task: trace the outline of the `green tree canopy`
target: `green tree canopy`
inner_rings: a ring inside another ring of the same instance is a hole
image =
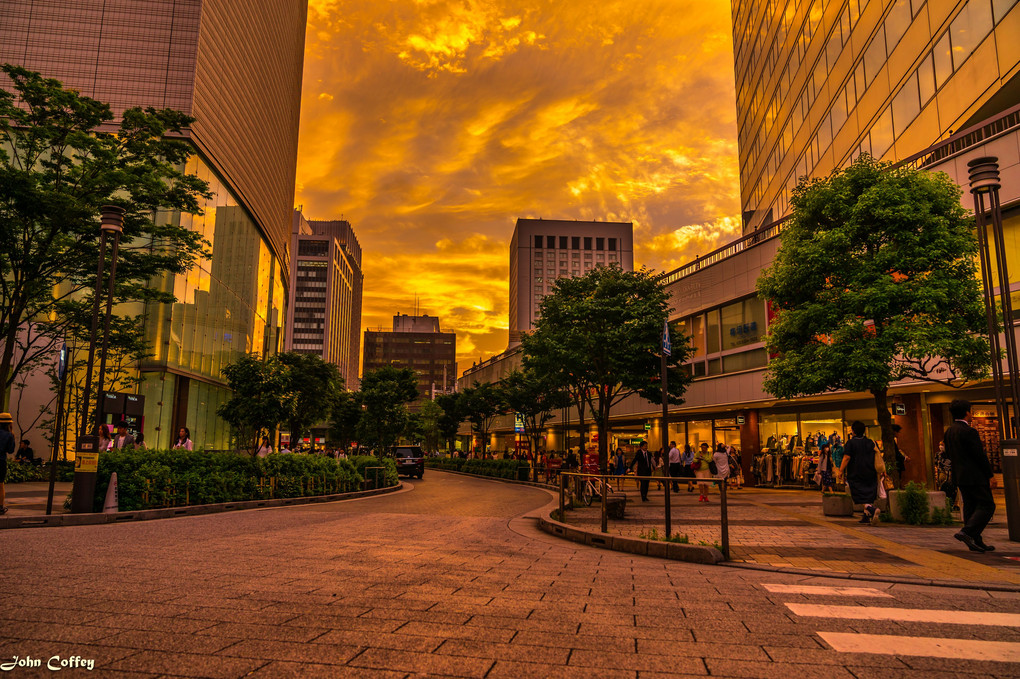
[[[460,404],[464,417],[470,421],[481,439],[483,457],[487,450],[489,441],[489,434],[496,417],[506,413],[506,406],[502,391],[498,384],[488,383],[481,383],[476,381],[473,386],[462,390]]]
[[[569,395],[547,375],[541,375],[532,370],[514,370],[503,378],[501,385],[507,407],[510,412],[520,414],[523,418],[526,434],[532,443],[532,450],[537,454],[544,425],[553,417],[553,411],[570,405]]]
[[[463,412],[461,395],[457,393],[441,394],[436,397],[435,402],[443,410],[437,422],[439,429],[441,440],[447,443],[448,450],[452,454],[456,437],[461,423],[466,418]]]
[[[669,311],[669,296],[659,277],[648,271],[626,272],[615,266],[596,268],[583,277],[558,279],[551,293],[542,300],[535,331],[522,337],[525,369],[548,378],[558,385],[571,388],[582,397],[595,415],[599,433],[599,461],[603,471],[607,468],[610,415],[613,406],[632,394],[662,402],[660,385],[662,333]],[[679,405],[690,379],[680,368],[690,353],[688,338],[675,325],[671,329],[672,353],[668,361],[668,402]]]
[[[173,138],[194,120],[190,116],[168,109],[132,109],[125,111],[117,128],[109,129],[113,116],[109,106],[18,66],[3,65],[0,69],[11,79],[13,90],[0,89],[0,341],[0,409],[6,409],[11,385],[24,373],[52,354],[61,339],[90,324],[98,255],[100,206],[111,204],[126,208],[116,279],[116,302],[173,302],[173,295],[149,284],[155,276],[187,272],[207,245],[200,235],[159,216],[167,211],[200,212],[200,200],[207,195],[207,183],[181,171],[192,150],[186,142]],[[36,326],[31,334],[19,332],[27,321]]]
[[[422,404],[417,414],[418,432],[422,445],[426,452],[433,454],[438,451],[442,435],[440,422],[444,414],[442,407],[434,401],[427,399]]]
[[[341,390],[334,401],[330,417],[330,438],[344,449],[350,447],[351,443],[356,440],[358,427],[362,414],[360,392]]]
[[[324,361],[319,355],[294,352],[286,352],[278,355],[279,360],[286,367],[291,390],[295,396],[293,409],[285,421],[290,431],[292,448],[311,427],[320,422],[327,422],[343,388],[343,379],[336,365]]]
[[[360,399],[363,409],[357,430],[361,444],[373,448],[378,452],[391,449],[405,430],[408,412],[407,405],[418,396],[417,385],[417,375],[412,369],[385,366],[366,373],[361,382]]]
[[[770,361],[764,388],[781,398],[843,389],[873,394],[887,458],[893,455],[892,420],[886,397],[891,383],[911,378],[952,385],[986,375],[990,356],[986,321],[975,263],[977,248],[971,220],[960,203],[961,191],[947,175],[894,167],[863,155],[844,170],[824,178],[800,183],[792,194],[793,215],[783,231],[776,259],[758,280],[758,290],[771,304],[776,315],[770,326],[766,347],[777,356]]]
[[[232,428],[237,445],[254,456],[258,449],[261,435],[272,436],[278,426],[292,415],[297,398],[287,366],[275,355],[265,359],[255,354],[248,354],[223,369],[223,373],[233,394],[230,399],[219,406],[217,412]]]

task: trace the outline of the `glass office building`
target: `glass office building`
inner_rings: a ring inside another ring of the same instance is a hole
[[[187,274],[152,283],[174,292],[177,302],[171,305],[151,305],[145,311],[145,329],[150,355],[139,367],[145,411],[142,427],[149,447],[168,447],[178,427],[189,426],[196,444],[212,449],[228,447],[230,433],[215,414],[216,406],[230,396],[220,370],[244,353],[266,354],[282,350],[289,274],[289,252],[307,4],[305,0],[85,0],[5,0],[0,23],[0,61],[18,64],[56,79],[90,97],[110,103],[116,116],[133,106],[171,107],[191,114],[196,120],[184,134],[195,151],[186,168],[209,182],[211,194],[200,215],[164,214],[157,218],[181,223],[201,233],[210,242],[210,254]]]

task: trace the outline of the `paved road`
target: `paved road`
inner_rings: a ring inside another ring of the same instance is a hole
[[[538,533],[527,519],[514,518],[547,504],[550,495],[536,489],[431,472],[410,491],[358,501],[116,525],[15,530],[0,534],[0,670],[15,657],[41,659],[43,667],[0,672],[0,677],[50,676],[46,662],[94,660],[93,676],[311,677],[445,675],[498,677],[621,676],[901,677],[1016,676],[1020,673],[1020,598],[1014,595],[822,579],[670,562],[575,546]]]

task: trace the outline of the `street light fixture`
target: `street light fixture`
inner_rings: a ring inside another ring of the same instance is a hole
[[[90,337],[85,386],[80,420],[81,425],[76,447],[75,477],[72,495],[72,511],[76,513],[91,512],[99,452],[97,435],[89,435],[90,424],[94,424],[97,432],[103,421],[103,402],[105,398],[104,382],[117,259],[125,209],[111,204],[100,207],[101,217],[100,244]],[[113,239],[109,280],[106,297],[103,343],[100,359],[94,421],[89,413],[92,377],[94,367],[100,306],[100,291],[102,287],[107,240],[111,235]]]
[[[1020,459],[1017,455],[1020,435],[1020,367],[1015,330],[999,191],[1001,185],[997,157],[978,157],[968,162],[970,187],[973,197],[989,337],[992,349],[992,377],[999,412],[998,427],[1009,536],[1012,541],[1020,541]],[[1003,371],[995,288],[997,278],[1003,321],[1003,340],[1005,344],[1006,374]],[[994,248],[994,270],[992,264],[992,248]]]

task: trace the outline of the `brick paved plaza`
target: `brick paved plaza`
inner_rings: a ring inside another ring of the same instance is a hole
[[[354,501],[114,525],[10,530],[0,534],[4,584],[0,596],[0,667],[16,657],[42,659],[41,668],[13,668],[5,677],[51,676],[47,661],[79,657],[96,663],[92,672],[64,668],[58,676],[149,677],[396,677],[438,675],[481,677],[634,676],[831,677],[902,677],[1017,676],[1020,671],[1020,594],[830,579],[713,566],[697,566],[582,547],[540,533],[528,517],[552,499],[544,490],[430,471],[397,494]]]

